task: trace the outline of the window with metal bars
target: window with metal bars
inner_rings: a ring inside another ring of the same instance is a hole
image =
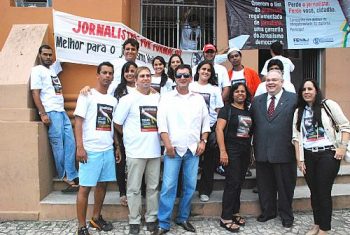
[[[184,47],[184,38],[188,37],[191,42],[186,44],[191,44],[191,48],[181,48],[184,49],[196,49],[201,50],[206,43],[216,43],[216,0],[202,0],[198,1],[192,0],[141,0],[141,31],[142,35],[160,44],[176,48]],[[196,20],[198,25],[191,25],[191,23]]]

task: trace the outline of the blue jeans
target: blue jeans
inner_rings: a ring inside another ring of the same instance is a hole
[[[75,152],[76,148],[75,141],[71,124],[66,112],[60,112],[52,111],[47,113],[50,119],[51,123],[48,129],[48,136],[55,162],[58,178],[62,179],[66,175],[67,179],[71,181],[79,176],[75,166]]]
[[[191,208],[191,201],[196,188],[198,167],[199,157],[192,154],[192,152],[188,150],[182,158],[176,153],[175,157],[170,157],[164,154],[164,163],[163,178],[162,187],[160,195],[158,215],[159,227],[165,229],[170,229],[170,223],[171,217],[175,202],[179,173],[181,165],[183,166],[183,171],[182,178],[183,182],[182,191],[182,196],[180,200],[177,218],[176,217],[176,222],[180,223],[188,220],[190,214]]]

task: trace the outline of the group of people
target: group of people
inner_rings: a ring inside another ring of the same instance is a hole
[[[113,62],[102,62],[97,68],[95,88],[85,87],[81,90],[74,113],[75,119],[75,140],[71,125],[63,107],[62,86],[57,75],[62,69],[52,61],[52,50],[47,44],[39,48],[40,65],[33,67],[31,75],[31,87],[33,98],[42,122],[48,126],[48,134],[54,156],[58,177],[68,183],[68,190],[78,190],[77,200],[78,234],[89,234],[86,219],[88,197],[91,187],[95,187],[94,194],[95,199],[92,217],[89,222],[90,227],[105,231],[113,230],[112,224],[103,219],[101,212],[108,181],[118,180],[121,204],[129,207],[129,234],[136,234],[140,232],[142,204],[142,187],[145,187],[146,207],[145,218],[147,229],[154,234],[164,234],[169,231],[178,188],[180,192],[179,207],[175,222],[189,232],[196,231],[189,221],[192,198],[196,189],[199,160],[203,158],[201,176],[198,187],[200,201],[209,202],[213,187],[216,158],[225,169],[225,179],[220,226],[231,232],[237,232],[246,222],[240,211],[240,193],[252,155],[255,161],[261,214],[256,221],[265,222],[280,215],[283,227],[290,228],[294,220],[292,207],[297,167],[304,174],[311,193],[311,203],[314,215],[314,225],[307,234],[324,234],[331,229],[331,216],[332,212],[331,189],[347,147],[350,134],[350,124],[337,103],[331,100],[324,101],[317,83],[308,79],[304,81],[297,94],[287,74],[294,69],[293,62],[282,56],[283,46],[278,42],[271,45],[271,58],[261,73],[264,80],[262,84],[258,73],[242,64],[242,52],[237,48],[229,49],[227,59],[233,67],[230,71],[215,62],[217,50],[213,44],[206,44],[203,49],[204,60],[193,68],[184,63],[179,55],[172,55],[167,64],[162,56],[155,56],[152,62],[154,73],[143,64],[138,64],[136,60],[139,47],[137,40],[129,38],[123,43],[123,57]],[[334,115],[339,130],[335,130],[333,123],[325,109],[325,104]],[[216,134],[217,146],[208,143],[208,136]],[[75,155],[79,165],[79,171],[75,170]]]

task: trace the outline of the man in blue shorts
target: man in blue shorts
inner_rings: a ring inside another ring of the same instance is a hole
[[[88,226],[98,230],[109,231],[113,229],[112,224],[103,219],[101,213],[102,207],[106,192],[107,182],[116,180],[115,161],[113,146],[113,126],[112,122],[117,102],[115,98],[107,93],[108,88],[113,79],[114,70],[112,64],[108,62],[102,62],[97,69],[97,84],[95,88],[91,89],[91,95],[87,96],[81,95],[79,96],[74,114],[75,118],[76,157],[79,162],[79,168],[80,186],[77,198],[77,214],[79,225],[77,235],[89,235],[86,225],[86,216],[88,201],[88,197],[91,187],[96,187],[94,193],[94,203],[93,214]]]

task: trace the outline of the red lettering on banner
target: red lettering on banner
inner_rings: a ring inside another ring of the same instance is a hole
[[[264,26],[275,26],[275,27],[279,26],[283,27],[283,23],[281,21],[265,20],[261,20],[261,24],[259,25]]]
[[[112,38],[119,38],[124,35],[120,35],[120,33],[121,29],[119,28],[117,29],[118,33],[118,35],[115,34],[116,28],[113,26],[105,25],[101,24],[97,24],[80,21],[78,21],[78,23],[77,28],[72,28],[73,32],[78,33],[86,34]],[[125,35],[123,39],[124,41],[125,37]],[[123,32],[125,31],[124,29]]]

